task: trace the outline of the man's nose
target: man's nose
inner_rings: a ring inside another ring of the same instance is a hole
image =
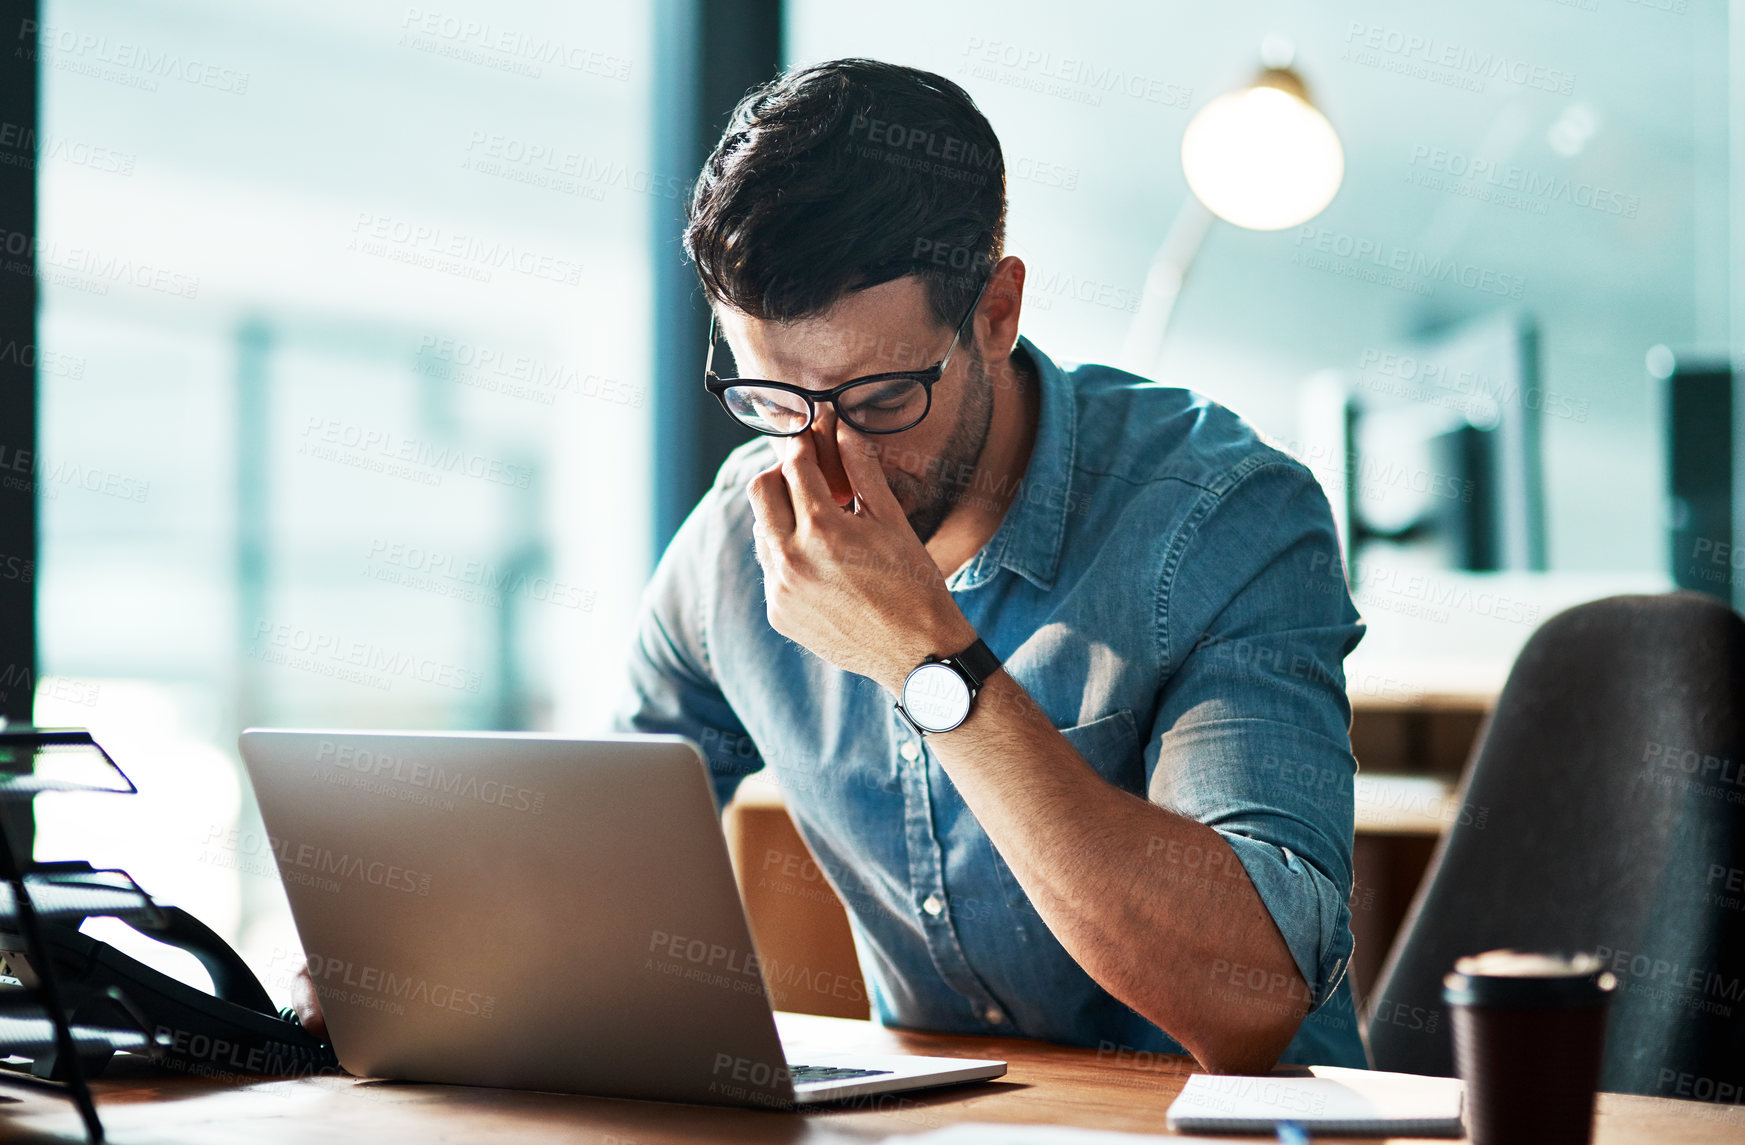
[[[811,425],[804,431],[804,435],[811,435],[811,443],[818,454],[827,449],[834,450],[837,416],[833,407],[826,402],[816,408]],[[805,439],[801,436],[774,439],[783,450],[797,451]],[[787,452],[779,452],[779,456],[787,456]]]
[[[827,450],[834,451],[835,445],[837,415],[833,406],[826,403],[818,406],[812,422],[805,433],[813,435],[812,441],[815,451],[820,452]]]

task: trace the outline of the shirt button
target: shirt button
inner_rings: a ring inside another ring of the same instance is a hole
[[[941,898],[936,894],[930,894],[922,903],[923,910],[931,916],[937,917],[942,913],[944,904]]]
[[[920,748],[914,741],[906,741],[900,746],[899,753],[904,760],[912,763],[918,760],[920,756]]]
[[[983,1016],[989,1024],[996,1025],[1003,1023],[1005,1020],[1005,1016],[999,1007],[990,1005],[984,1012]]]

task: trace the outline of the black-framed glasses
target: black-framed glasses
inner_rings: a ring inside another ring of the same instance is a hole
[[[868,434],[892,434],[914,427],[930,412],[932,387],[940,381],[964,332],[978,308],[990,277],[984,279],[967,311],[957,326],[951,343],[941,361],[922,370],[886,372],[856,378],[828,390],[814,391],[790,384],[760,379],[717,377],[712,369],[717,336],[715,319],[712,313],[705,371],[705,387],[737,421],[760,433],[775,436],[797,436],[813,424],[819,403],[833,403],[839,417],[851,427]]]

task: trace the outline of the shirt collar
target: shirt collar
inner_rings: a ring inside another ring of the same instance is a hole
[[[1068,509],[1072,503],[1070,486],[1076,442],[1076,401],[1070,377],[1022,335],[1017,344],[1034,365],[1040,392],[1038,422],[1032,449],[1021,484],[997,531],[973,560],[947,582],[952,589],[972,589],[986,582],[1000,566],[1018,573],[1043,590],[1052,588],[1063,544]]]

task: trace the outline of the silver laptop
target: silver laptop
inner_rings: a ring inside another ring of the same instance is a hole
[[[784,1055],[737,889],[704,761],[691,741],[675,736],[626,736],[581,740],[530,734],[377,732],[250,729],[239,740],[338,1059],[357,1076],[776,1108],[1000,1077],[1004,1061],[819,1053]]]

